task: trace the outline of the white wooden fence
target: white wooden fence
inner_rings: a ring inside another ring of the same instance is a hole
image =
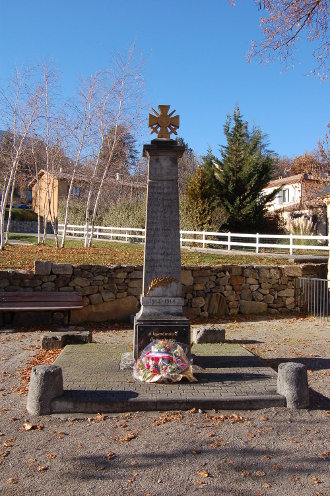
[[[275,251],[279,252],[288,250],[291,256],[295,250],[314,250],[325,252],[329,252],[329,240],[328,236],[314,235],[298,235],[294,234],[284,235],[256,234],[249,234],[225,232],[224,233],[199,231],[180,231],[180,240],[181,246],[199,246],[203,248],[226,249],[229,251],[242,248],[257,253],[271,251]],[[118,242],[132,242],[143,243],[145,236],[145,229],[139,228],[94,226],[94,232],[93,239],[100,240]],[[86,234],[86,230],[84,225],[70,225],[67,225],[67,236],[77,238],[83,238]],[[58,224],[59,234],[63,232],[64,224]]]

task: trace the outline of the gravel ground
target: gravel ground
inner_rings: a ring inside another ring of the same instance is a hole
[[[196,494],[253,496],[260,495],[329,495],[330,491],[328,463],[329,405],[329,326],[311,318],[302,318],[264,319],[229,321],[224,324],[227,339],[238,342],[265,359],[275,368],[279,362],[288,359],[305,363],[309,370],[309,379],[312,390],[312,406],[310,410],[292,411],[282,408],[253,411],[171,412],[163,414],[155,412],[87,417],[79,418],[29,417],[25,409],[26,397],[20,393],[22,384],[16,371],[27,367],[26,362],[39,353],[38,347],[41,331],[8,333],[0,332],[0,475],[0,495],[100,495],[183,496]],[[95,331],[94,336],[96,342],[110,342],[126,338],[129,331],[117,328],[107,331],[104,326]]]

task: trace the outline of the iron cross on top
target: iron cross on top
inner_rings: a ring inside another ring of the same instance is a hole
[[[174,110],[169,114],[170,105],[158,105],[159,112],[152,108],[155,115],[149,113],[148,125],[151,129],[151,133],[157,133],[157,138],[170,139],[170,136],[173,132],[176,136],[177,134],[176,130],[179,128],[179,115],[173,116],[176,111]]]

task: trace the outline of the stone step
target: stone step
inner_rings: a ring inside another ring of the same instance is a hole
[[[276,393],[272,394],[241,396],[230,395],[221,398],[199,396],[195,398],[183,398],[178,395],[177,397],[151,398],[144,398],[132,391],[119,392],[103,391],[64,391],[64,395],[52,401],[52,414],[69,413],[86,413],[90,414],[99,413],[113,413],[139,411],[157,411],[180,410],[188,410],[193,408],[205,410],[217,409],[218,410],[247,410],[276,407],[286,407],[286,398]]]

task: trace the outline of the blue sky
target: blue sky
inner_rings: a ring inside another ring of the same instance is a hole
[[[125,53],[134,42],[136,46],[136,54],[144,59],[145,103],[155,107],[160,103],[169,104],[181,115],[180,134],[198,154],[204,154],[209,146],[218,154],[219,145],[224,144],[223,127],[227,114],[232,112],[236,102],[249,123],[257,125],[269,136],[270,148],[280,155],[294,156],[316,147],[318,139],[324,135],[329,117],[329,84],[307,75],[312,63],[311,48],[306,44],[300,44],[293,69],[285,72],[278,64],[260,65],[256,62],[248,64],[245,59],[251,40],[260,38],[258,10],[253,0],[238,0],[236,8],[232,8],[227,0],[168,0],[164,2],[153,0],[71,0],[50,2],[43,0],[0,0],[0,82],[8,78],[15,65],[33,65],[47,60],[58,68],[64,95],[70,97],[82,76],[86,76],[108,65],[111,52]],[[146,124],[142,141],[149,141],[146,110]]]

